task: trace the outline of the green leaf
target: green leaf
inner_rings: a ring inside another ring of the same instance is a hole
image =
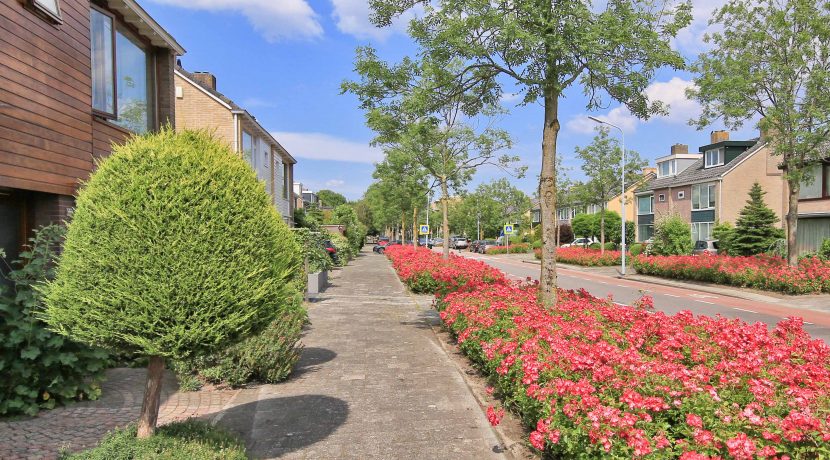
[[[41,355],[41,351],[38,347],[30,346],[21,351],[20,356],[21,358],[26,359],[33,360]]]

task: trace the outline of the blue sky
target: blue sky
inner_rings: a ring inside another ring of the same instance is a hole
[[[363,115],[354,96],[338,94],[341,81],[356,78],[353,72],[354,49],[359,45],[372,44],[383,58],[395,61],[416,51],[405,33],[405,23],[401,22],[388,29],[377,29],[368,22],[368,0],[142,0],[142,6],[186,48],[187,54],[181,58],[183,66],[189,71],[210,71],[216,75],[218,89],[251,112],[298,159],[294,178],[313,190],[328,188],[339,192],[351,199],[358,199],[372,180],[373,163],[382,158],[382,152],[369,146],[373,133],[365,127]],[[670,115],[645,122],[637,121],[616,104],[590,114],[608,120],[624,128],[627,148],[650,160],[667,154],[673,143],[688,143],[691,150],[708,143],[710,129],[722,129],[718,124],[699,132],[685,123],[698,111],[697,105],[683,97],[692,77],[687,73],[661,72],[648,90],[649,95],[670,104]],[[541,161],[541,105],[515,107],[516,102],[509,93],[502,102],[511,112],[500,119],[499,126],[510,132],[515,142],[514,151],[529,169],[525,179],[512,179],[517,186],[530,194],[535,188]],[[589,143],[593,135],[594,123],[588,121],[581,89],[573,86],[562,102],[560,117],[563,127],[559,139],[559,152],[575,178],[581,177],[580,165],[574,158],[574,148]],[[694,24],[681,34],[674,46],[690,59],[706,49],[702,37],[716,0],[694,0]],[[495,168],[482,168],[470,186],[505,175]],[[744,139],[758,136],[755,128],[750,125],[732,135],[732,139]]]

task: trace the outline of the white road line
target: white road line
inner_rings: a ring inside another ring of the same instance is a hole
[[[673,297],[676,298],[680,298],[682,297],[677,295],[671,294],[666,293],[662,295]]]
[[[815,323],[804,321],[804,324],[809,325],[815,325]]]
[[[713,305],[715,304],[712,302],[701,300],[696,300],[697,302]]]
[[[745,312],[757,314],[758,312],[756,311],[745,309],[734,307],[733,308],[733,309]]]
[[[627,288],[628,286],[617,284],[615,285],[618,287]]]
[[[625,304],[618,302],[613,302],[614,304],[625,307],[629,307],[627,306],[629,305]]]

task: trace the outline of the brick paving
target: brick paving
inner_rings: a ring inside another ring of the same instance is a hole
[[[240,390],[177,393],[171,373],[166,376],[159,421],[163,423],[196,415],[209,419],[243,437],[253,458],[396,458],[469,459],[504,458],[503,449],[457,367],[441,347],[430,326],[438,321],[436,313],[422,302],[420,307],[409,295],[383,256],[363,254],[333,277],[333,285],[308,306],[311,323],[303,339],[305,347],[291,379],[280,384],[255,386]],[[107,431],[135,420],[139,413],[144,380],[144,369],[110,369],[101,400],[78,403],[42,413],[38,417],[0,421],[0,459],[56,458],[60,449],[78,450],[93,446]]]

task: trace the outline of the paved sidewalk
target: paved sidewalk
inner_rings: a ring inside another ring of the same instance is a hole
[[[333,285],[308,307],[312,325],[303,340],[306,347],[294,375],[286,382],[243,391],[232,404],[237,406],[217,417],[220,424],[245,437],[252,455],[258,458],[390,458],[473,459],[501,458],[499,441],[458,370],[440,346],[429,324],[437,319],[434,311],[417,305],[407,293],[384,257],[365,253],[333,277]]]

